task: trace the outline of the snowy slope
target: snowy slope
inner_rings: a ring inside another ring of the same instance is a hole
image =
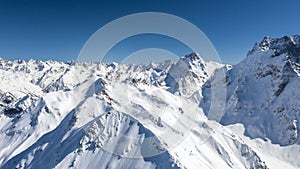
[[[284,36],[286,37],[272,39],[266,36],[261,43],[256,43],[245,59],[227,71],[225,79],[216,79],[223,82],[227,87],[227,95],[225,111],[220,124],[227,125],[241,123],[244,128],[243,134],[253,139],[260,138],[264,140],[262,142],[264,151],[269,157],[273,155],[278,156],[282,159],[286,160],[299,167],[298,156],[300,152],[299,145],[300,141],[299,134],[300,124],[299,126],[300,114],[299,89],[300,83],[299,71],[300,45],[300,36]],[[204,98],[200,104],[206,113],[211,95],[208,83],[213,83],[214,80],[209,80],[203,89]]]
[[[201,102],[209,100],[208,85],[214,79],[223,83],[224,79],[218,79],[218,72],[228,71],[228,77],[232,70],[244,68],[226,66],[211,62],[205,62],[196,52],[183,57],[176,63],[168,61],[146,65],[129,65],[114,63],[84,63],[70,62],[66,63],[51,61],[46,62],[33,60],[27,62],[19,60],[13,61],[0,60],[0,122],[0,168],[126,168],[130,169],[135,168],[196,168],[299,168],[300,164],[297,160],[297,156],[300,152],[298,144],[283,147],[261,139],[251,140],[248,133],[245,137],[243,130],[249,130],[247,125],[242,126],[235,123],[243,117],[226,120],[231,118],[230,111],[226,106],[226,111],[222,124],[235,124],[225,127],[217,122],[209,120],[205,115],[208,106]],[[228,84],[228,93],[232,92],[231,88]],[[259,53],[252,52],[256,57]]]
[[[287,36],[282,38],[272,39],[266,36],[261,43],[257,43],[242,62],[234,66],[226,75],[227,93],[227,101],[225,113],[221,122],[226,125],[231,124],[240,123],[244,124],[246,131],[244,133],[252,138],[259,138],[270,139],[273,143],[283,145],[300,144],[299,133],[300,108],[299,95],[300,78],[299,76],[300,64],[299,60],[300,56],[300,40],[299,36]]]
[[[194,168],[201,166],[207,168],[226,167],[224,168],[251,166],[265,166],[260,158],[246,145],[237,139],[233,139],[224,131],[214,131],[214,123],[208,122],[197,105],[189,103],[189,107],[182,106],[181,100],[164,90],[145,85],[137,87],[121,83],[111,87],[105,86],[102,79],[92,78],[71,91],[65,92],[55,92],[47,94],[31,108],[19,115],[11,117],[3,116],[1,121],[5,122],[1,131],[6,131],[2,138],[1,150],[2,168],[39,168],[43,166],[47,168],[60,167],[65,168],[71,166],[82,168],[113,168],[117,167],[126,168],[173,168],[179,167]],[[162,116],[155,108],[149,107],[149,103],[156,108],[168,105]],[[183,133],[189,129],[191,123],[195,123],[191,133]],[[126,90],[131,93],[128,97],[123,95],[121,90]],[[200,117],[195,120],[192,112],[198,112]],[[171,137],[184,139],[177,143]],[[217,133],[212,137],[208,136],[213,132]],[[164,100],[166,96],[170,96],[168,100]],[[243,150],[250,154],[244,155]],[[184,113],[181,115],[180,107]],[[130,102],[127,101],[131,94]],[[111,90],[115,87],[119,90]],[[117,103],[127,103],[121,105]]]

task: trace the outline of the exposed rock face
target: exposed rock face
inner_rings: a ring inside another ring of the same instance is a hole
[[[277,168],[300,168],[298,157],[300,149],[299,144],[300,96],[299,89],[299,35],[274,39],[266,37],[261,43],[257,43],[241,63],[232,66],[204,61],[196,52],[180,58],[176,64],[171,61],[146,65],[129,65],[114,63],[90,63],[43,61],[31,60],[27,62],[21,60],[13,61],[0,60],[0,139],[0,168],[131,168],[142,168],[146,169],[161,168],[252,168]],[[218,96],[224,87],[227,94],[224,98]],[[219,123],[212,121],[218,119],[218,115],[222,115]],[[263,139],[252,140],[247,136]],[[212,102],[216,103],[210,108]]]
[[[300,90],[298,90],[300,83],[299,73],[300,67],[299,61],[300,55],[300,36],[284,36],[286,37],[272,39],[269,37],[265,37],[262,42],[255,44],[253,49],[249,52],[247,57],[241,62],[228,71],[226,77],[227,91],[227,95],[225,113],[221,122],[226,125],[237,123],[242,123],[246,128],[246,134],[253,138],[261,138],[270,139],[273,143],[277,143],[283,145],[300,144],[299,136],[300,104],[299,100]],[[204,89],[204,94],[208,91]]]

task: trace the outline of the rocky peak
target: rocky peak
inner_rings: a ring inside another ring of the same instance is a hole
[[[286,36],[279,38],[271,38],[268,36],[264,37],[263,41],[255,44],[253,49],[248,53],[248,57],[249,55],[253,55],[256,51],[261,51],[266,52],[271,50],[274,52],[272,56],[272,57],[276,57],[281,55],[284,54],[286,55],[287,60],[289,60],[296,63],[299,63],[300,51],[300,37],[299,35],[295,35],[293,36]]]
[[[299,123],[294,123],[299,121],[299,102],[297,102],[299,93],[295,89],[299,86],[300,66],[299,62],[300,56],[300,36],[286,36],[279,38],[275,38],[265,37],[260,43],[256,43],[245,59],[241,62],[235,65],[227,72],[225,81],[227,85],[227,96],[225,112],[222,118],[221,123],[226,125],[236,123],[242,123],[245,128],[245,134],[253,138],[259,138],[270,139],[272,143],[283,145],[299,144]],[[205,96],[203,100],[207,99],[206,94],[210,91],[204,88],[203,95]]]
[[[271,38],[269,36],[265,36],[263,40],[261,41],[263,42],[258,43],[258,47],[262,49],[264,51],[269,49],[270,47]]]
[[[180,58],[180,60],[184,61],[186,64],[196,64],[203,63],[201,64],[205,63],[205,62],[197,52],[193,52],[193,53],[186,55]]]

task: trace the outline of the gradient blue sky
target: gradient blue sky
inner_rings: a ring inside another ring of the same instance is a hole
[[[0,57],[11,60],[19,58],[27,60],[31,58],[45,60],[58,60],[63,61],[72,60],[76,60],[81,48],[89,37],[96,31],[104,25],[117,18],[130,14],[140,12],[164,12],[179,16],[193,23],[203,31],[213,43],[224,63],[236,63],[246,56],[247,51],[251,49],[254,43],[261,40],[266,35],[273,37],[280,37],[286,35],[300,34],[300,0],[269,0],[234,0],[204,1],[154,0],[148,1],[144,0],[96,1],[72,0],[73,1],[43,0],[28,0],[24,1],[10,0],[0,0]],[[190,52],[188,48],[174,39],[156,35],[142,35],[127,39],[117,45],[110,53],[117,62],[122,56],[144,48],[160,48],[171,51],[177,55],[183,55]]]

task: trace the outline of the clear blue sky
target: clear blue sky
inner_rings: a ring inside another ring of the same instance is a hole
[[[250,0],[221,0],[217,1],[211,0],[202,1],[156,0],[141,0],[129,1],[125,0],[115,1],[93,1],[75,0],[65,1],[51,0],[47,1],[43,0],[28,0],[24,1],[10,0],[0,0],[0,57],[11,60],[19,58],[27,60],[31,58],[45,60],[59,60],[63,61],[72,60],[76,60],[81,48],[89,37],[96,31],[104,25],[113,20],[126,15],[139,12],[163,12],[173,14],[183,18],[194,24],[198,27],[205,33],[215,46],[223,62],[228,63],[236,63],[246,56],[247,51],[251,49],[254,43],[261,40],[266,35],[273,37],[280,37],[286,35],[300,34],[300,0]],[[178,55],[183,55],[190,52],[185,46],[173,39],[161,36],[153,35],[143,35],[124,40],[110,52],[117,58],[122,56],[144,48],[162,48],[170,51]]]

